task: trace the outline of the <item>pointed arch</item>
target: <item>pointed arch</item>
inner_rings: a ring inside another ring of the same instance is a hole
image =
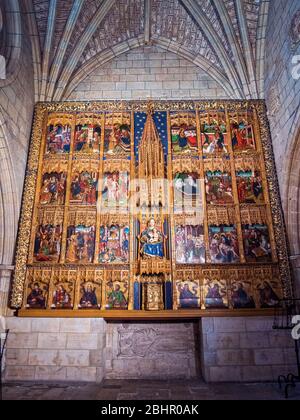
[[[236,67],[244,87],[245,93],[247,98],[251,98],[251,94],[249,88],[249,80],[247,70],[247,68],[241,47],[233,26],[232,22],[227,9],[225,5],[223,0],[212,0],[221,20],[223,27],[231,47],[236,63]]]
[[[249,76],[249,85],[252,97],[252,99],[257,99],[258,97],[256,82],[255,71],[255,67],[254,63],[255,61],[251,44],[249,34],[245,12],[245,5],[244,1],[235,1],[236,8],[237,14],[237,18],[238,18],[242,42],[243,46],[244,54]]]
[[[16,194],[16,177],[11,155],[8,144],[9,138],[9,131],[8,131],[3,113],[0,110],[0,147],[1,151],[0,162],[1,169],[0,176],[0,238],[0,265],[9,265],[13,262],[15,246],[15,237],[16,239],[20,204],[20,200],[18,200],[18,194]]]
[[[53,99],[57,101],[61,100],[64,91],[75,69],[79,59],[84,51],[90,40],[107,14],[113,6],[115,4],[115,0],[103,0],[101,5],[98,10],[96,14],[92,19],[88,26],[85,30],[76,46],[73,51],[66,64],[59,80],[57,86]]]
[[[29,35],[31,42],[31,46],[33,62],[34,74],[35,99],[36,103],[40,99],[41,67],[41,51],[40,40],[38,32],[37,25],[32,0],[28,0],[24,3],[25,13],[26,13]]]
[[[284,168],[283,175],[286,180],[283,192],[283,206],[286,217],[288,233],[291,245],[291,252],[300,256],[300,220],[299,216],[300,212],[300,108],[293,118],[293,123],[291,124],[292,130],[289,137],[291,139],[290,146],[287,152],[286,159],[286,164]]]
[[[73,4],[72,9],[70,14],[62,37],[59,44],[53,63],[51,67],[46,98],[49,101],[51,101],[54,92],[55,86],[62,64],[72,33],[78,18],[84,3],[84,0],[75,0]]]
[[[41,91],[40,100],[43,101],[45,100],[47,85],[49,68],[50,54],[55,27],[57,7],[57,0],[50,0],[49,9],[47,28],[43,53],[42,73],[41,86]]]
[[[100,67],[123,54],[139,47],[144,46],[144,35],[121,43],[96,55],[89,60],[78,70],[70,81],[63,93],[61,98],[66,100],[79,84],[82,81],[97,68]],[[229,98],[237,99],[236,93],[225,75],[213,65],[210,61],[199,55],[196,56],[189,52],[183,50],[181,45],[165,38],[156,36],[157,37],[152,38],[153,45],[157,46],[166,51],[174,53],[180,57],[187,60],[203,70],[211,76],[224,90],[227,94]]]
[[[259,98],[262,99],[264,98],[264,89],[265,61],[265,44],[267,27],[269,11],[270,4],[270,0],[262,0],[259,11],[259,16],[257,33],[256,52],[256,75],[258,94]]]
[[[219,36],[215,32],[209,20],[203,12],[201,8],[198,3],[194,0],[180,0],[181,3],[192,17],[201,29],[204,30],[205,35],[209,42],[211,46],[221,61],[227,76],[233,89],[236,91],[240,98],[246,98],[244,90],[235,67],[226,50],[222,44],[222,41]]]

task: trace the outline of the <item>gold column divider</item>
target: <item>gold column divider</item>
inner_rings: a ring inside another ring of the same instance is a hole
[[[101,309],[104,310],[105,310],[106,302],[106,292],[107,274],[107,270],[104,270],[103,273],[102,287],[101,294]]]
[[[204,229],[204,238],[206,246],[206,253],[205,257],[206,263],[208,255],[210,257],[209,234],[209,224],[208,217],[206,193],[205,182],[205,174],[204,161],[202,144],[201,131],[201,119],[199,109],[197,109],[196,112],[197,135],[198,139],[198,155],[200,160],[199,165],[200,172],[202,193],[203,205],[203,221],[202,221]]]
[[[99,160],[98,173],[98,185],[97,190],[98,193],[96,209],[96,223],[95,230],[96,228],[95,237],[95,245],[94,264],[99,264],[99,254],[100,232],[101,223],[102,197],[102,191],[104,172],[103,174],[104,164],[104,153],[105,131],[105,113],[102,114],[101,129],[100,154]]]
[[[26,308],[27,303],[28,289],[29,281],[28,276],[29,278],[29,272],[27,267],[26,266],[26,271],[24,281],[24,287],[22,299],[22,303],[21,307],[24,311]],[[32,281],[33,285],[35,283],[34,279],[35,273],[35,271],[33,271]],[[49,286],[48,289],[49,291]]]
[[[50,280],[50,282],[48,292],[48,296],[47,309],[49,309],[51,310],[52,303],[54,291],[55,291],[54,284],[55,274],[55,270],[52,269]],[[61,268],[56,269],[59,271],[59,278],[61,278]]]
[[[64,212],[63,231],[62,236],[61,249],[60,264],[64,264],[65,262],[67,245],[66,240],[67,242],[67,232],[69,219],[70,199],[71,187],[72,173],[72,169],[74,149],[74,144],[76,124],[76,115],[74,115],[73,120],[71,126],[71,136],[70,149],[68,165],[67,173],[66,188],[65,201],[64,208]]]
[[[37,220],[40,208],[40,194],[42,186],[42,181],[43,165],[45,153],[46,141],[47,134],[48,112],[45,112],[42,131],[41,135],[42,137],[40,149],[39,154],[39,159],[37,173],[36,189],[35,193],[34,202],[34,206],[32,216],[32,221],[31,234],[29,248],[28,256],[27,260],[28,264],[32,264],[33,262],[34,245],[36,233],[36,231],[38,224],[38,220]]]
[[[176,271],[176,251],[175,228],[174,203],[174,188],[173,159],[173,154],[171,136],[171,118],[170,111],[167,111],[167,118],[168,140],[168,147],[167,166],[169,189],[167,207],[169,215],[170,223],[170,238],[168,238],[169,243],[170,247],[170,255],[169,255],[171,262],[171,276],[173,288],[172,295],[173,293],[173,308],[174,310],[178,309],[177,301],[176,284],[177,279],[175,275]]]
[[[140,238],[142,231],[141,227],[142,225],[143,217],[143,213],[141,205],[142,204],[141,199],[141,188],[144,187],[144,183],[146,183],[146,180],[142,179],[141,176],[140,153],[140,144],[142,140],[142,135],[141,133],[141,138],[139,139],[138,148],[138,154],[137,159],[138,167],[135,167],[135,178],[137,181],[139,186],[138,191],[139,189],[139,196],[138,194],[139,202],[139,207],[137,210],[137,219],[139,223],[139,232],[135,232],[138,234],[137,239],[137,270],[140,276],[140,285],[142,291],[141,296],[142,296],[141,307],[143,310],[144,300],[144,284],[142,280],[141,269],[141,261],[142,263],[140,244]],[[147,214],[147,209],[145,209],[145,218]],[[149,194],[148,189],[147,192]],[[145,125],[144,128],[145,130]],[[142,185],[141,183],[142,180]]]
[[[82,270],[85,270],[85,273],[87,269],[82,267],[77,267],[76,272],[76,279],[74,287],[75,288],[74,295],[73,309],[79,309],[78,306],[79,306],[80,298],[81,287],[80,282],[80,274]]]
[[[133,200],[136,195],[134,190],[136,177],[135,170],[135,134],[134,115],[134,111],[131,111],[131,151],[130,172],[129,183],[128,200],[129,222],[130,226],[129,255],[130,272],[129,279],[129,295],[128,310],[133,310],[134,306],[134,288],[135,274],[134,249],[136,242],[134,225],[135,221],[136,202]]]
[[[227,130],[227,135],[229,139],[228,148],[229,146],[230,162],[231,170],[232,184],[234,200],[234,204],[236,217],[236,223],[235,223],[237,231],[238,237],[239,247],[240,259],[240,263],[246,263],[246,260],[244,251],[243,236],[241,219],[240,206],[238,194],[237,181],[235,163],[235,158],[234,151],[232,145],[230,117],[229,116],[228,108],[229,107],[225,106],[225,110]]]
[[[260,134],[259,123],[256,108],[253,109],[254,123],[254,133],[255,139],[257,146],[259,157],[263,186],[263,190],[265,202],[265,206],[267,214],[267,226],[268,226],[271,245],[272,251],[272,261],[277,264],[278,260],[277,251],[273,224],[273,220],[270,201],[269,186],[267,179],[265,162],[262,144]]]

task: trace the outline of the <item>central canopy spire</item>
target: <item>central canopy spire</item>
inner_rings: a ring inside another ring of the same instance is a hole
[[[154,114],[153,103],[148,104],[147,118],[139,149],[139,162],[138,173],[141,186],[140,187],[141,205],[152,206],[164,205],[164,194],[165,164],[163,146],[161,141],[153,118]]]

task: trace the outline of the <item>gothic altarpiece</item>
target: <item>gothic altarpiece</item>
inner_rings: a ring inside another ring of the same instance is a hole
[[[172,313],[179,317],[192,313],[204,314],[216,310],[227,315],[229,311],[258,311],[276,306],[280,298],[292,296],[292,289],[283,222],[270,136],[263,102],[182,102],[114,102],[37,104],[30,153],[26,177],[11,305],[23,316],[84,316],[125,311],[132,314],[142,311]]]

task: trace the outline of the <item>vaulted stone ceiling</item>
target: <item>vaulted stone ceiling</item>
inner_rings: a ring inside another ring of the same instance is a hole
[[[95,68],[130,50],[146,44],[157,45],[195,63],[223,86],[230,98],[258,98],[263,96],[264,43],[268,12],[269,0],[41,0],[25,0],[32,39],[35,66],[36,96],[38,100],[62,100],[82,80]]]

